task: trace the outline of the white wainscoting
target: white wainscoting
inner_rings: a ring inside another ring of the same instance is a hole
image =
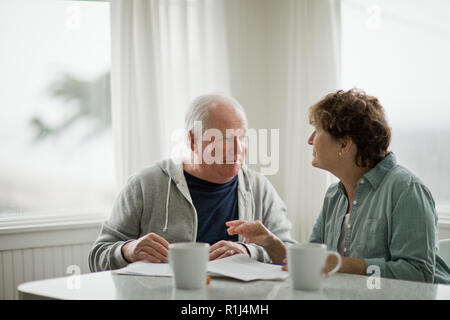
[[[18,299],[17,286],[24,282],[64,276],[68,276],[67,268],[72,265],[78,266],[81,274],[90,272],[88,265],[88,253],[100,230],[103,218],[91,217],[80,220],[68,222],[68,220],[50,223],[44,220],[41,224],[24,224],[8,228],[4,224],[0,231],[0,299]]]
[[[0,299],[18,299],[17,286],[22,283],[35,280],[39,280],[57,277],[67,276],[66,270],[69,265],[79,265],[81,273],[85,273],[90,272],[87,263],[87,256],[92,243],[87,244],[79,245],[59,246],[40,248],[19,249],[0,252],[0,277],[2,284],[0,291]]]

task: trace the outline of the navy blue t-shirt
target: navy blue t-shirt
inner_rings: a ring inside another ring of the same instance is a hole
[[[184,171],[185,176],[192,200],[197,212],[198,221],[197,236],[196,242],[205,242],[211,245],[221,240],[234,241],[239,240],[237,235],[230,236],[226,231],[228,227],[224,224],[227,221],[238,219],[238,205],[237,192],[238,180],[236,175],[231,181],[224,184],[218,184],[206,181],[193,176]]]

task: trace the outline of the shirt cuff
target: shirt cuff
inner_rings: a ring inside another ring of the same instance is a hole
[[[386,262],[384,258],[371,258],[369,259],[364,259],[365,265],[365,271],[366,275],[370,276],[371,275],[378,272],[378,273],[382,278],[384,271],[383,273]]]
[[[259,246],[255,244],[244,243],[242,242],[237,242],[245,246],[250,254],[250,258],[251,258],[258,261],[271,263],[271,260],[263,247]]]
[[[112,260],[113,258],[113,263],[110,265],[111,269],[118,269],[122,268],[126,266],[130,263],[124,257],[122,253],[122,247],[127,243],[133,241],[133,239],[123,242],[119,242],[115,248],[113,248],[113,255]]]

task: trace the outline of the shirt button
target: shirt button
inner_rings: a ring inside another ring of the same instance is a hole
[[[354,202],[353,200],[353,204],[356,205],[357,203],[356,199]]]
[[[365,182],[365,180],[363,179],[359,182],[362,184],[366,183]]]

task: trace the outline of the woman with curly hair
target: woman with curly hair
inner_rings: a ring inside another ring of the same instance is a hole
[[[384,110],[377,98],[370,96],[359,90],[354,89],[347,91],[338,91],[327,96],[309,108],[309,119],[314,131],[308,140],[313,150],[312,166],[329,171],[341,181],[330,186],[326,193],[321,213],[316,221],[309,242],[326,244],[328,248],[339,252],[342,258],[342,263],[339,272],[366,275],[371,266],[379,267],[381,277],[436,283],[450,283],[450,269],[437,253],[437,218],[434,201],[428,188],[412,172],[398,164],[395,155],[388,150],[391,139],[391,130],[387,122]],[[263,246],[275,262],[285,262],[286,248],[260,221],[248,222],[238,220],[227,222],[229,234],[241,234],[246,240]],[[336,264],[336,258],[330,255],[325,270],[332,270]]]

